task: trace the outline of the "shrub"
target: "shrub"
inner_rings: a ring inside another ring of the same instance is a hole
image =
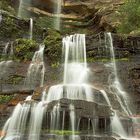
[[[118,32],[125,33],[129,33],[133,31],[139,30],[140,32],[140,2],[139,0],[136,0],[132,1],[126,1],[124,5],[120,7],[120,19],[121,23],[119,27],[118,28]]]
[[[47,35],[44,40],[44,43],[46,47],[46,50],[47,56],[51,62],[51,63],[55,64],[59,62],[61,59],[62,46],[61,41],[62,39],[60,33],[54,30],[50,29],[48,29],[47,34]]]
[[[23,61],[31,60],[33,56],[35,51],[37,48],[37,44],[34,40],[26,39],[17,39],[15,42],[15,58],[19,60],[25,60]]]

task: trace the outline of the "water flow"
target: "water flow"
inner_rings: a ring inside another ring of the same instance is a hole
[[[31,5],[31,1],[33,0],[19,0],[19,4],[17,16],[20,18],[26,18],[30,16],[30,12],[29,14],[28,10],[25,10]]]
[[[120,120],[116,112],[114,112],[115,114],[113,117],[113,119],[111,123],[113,132],[116,134],[120,135],[122,137],[126,137],[127,135]]]
[[[13,52],[13,47],[12,42],[10,46],[10,43],[8,43],[10,42],[6,43],[2,53],[2,59],[1,57],[2,61],[0,63],[0,72],[1,70],[0,75],[0,79],[3,80],[8,74],[8,69],[12,62]]]
[[[40,140],[40,134],[42,126],[43,115],[44,113],[45,107],[43,106],[43,102],[42,101],[40,102],[37,104],[36,103],[32,110],[31,114],[30,127],[28,140]]]
[[[56,14],[56,18],[54,22],[54,27],[56,30],[60,30],[61,27],[60,26],[61,19],[60,15],[62,10],[62,6],[63,0],[56,0],[56,5],[55,3],[56,7],[53,9],[55,9],[57,16]]]
[[[17,105],[14,110],[12,115],[11,116],[7,121],[5,124],[4,128],[3,129],[3,133],[4,131],[6,135],[4,137],[3,135],[4,139],[4,140],[17,139],[22,139],[25,132],[26,128],[27,121],[30,109],[30,104],[29,104],[25,102],[26,103],[20,104],[21,103],[17,104]],[[0,138],[2,139],[2,137]]]
[[[109,88],[111,89],[112,86],[113,87],[115,91],[113,92],[116,93],[116,98],[117,96],[119,103],[120,101],[120,104],[125,112],[127,111],[128,116],[130,114],[132,114],[126,101],[127,100],[128,100],[127,96],[125,95],[127,94],[123,89],[119,80],[117,71],[117,67],[115,59],[115,54],[113,45],[113,41],[111,33],[106,33],[106,38],[105,36],[106,40],[106,43],[108,40],[108,46],[110,50],[111,58],[111,60],[112,64],[111,64],[113,72],[114,78],[115,76],[113,84],[110,84],[111,87]]]
[[[30,26],[29,33],[30,35],[29,37],[32,41],[33,35],[33,20],[34,19],[30,18]]]
[[[70,104],[69,108],[70,110],[70,116],[71,126],[72,134],[72,138],[70,139],[75,140],[75,126],[76,120],[75,109],[74,105]]]
[[[44,82],[45,67],[44,62],[44,57],[43,59],[45,45],[40,45],[39,48],[39,50],[35,52],[34,56],[33,56],[31,64],[30,64],[28,69],[27,74],[24,85],[25,85],[25,88],[31,89],[35,88],[38,84],[41,88],[43,86]]]
[[[20,0],[19,2],[18,15],[17,16],[21,18],[22,18],[22,12],[23,4],[23,0]]]
[[[83,34],[77,34],[69,36],[63,38],[63,50],[65,58],[64,73],[64,84],[71,84],[69,83],[77,84],[81,84],[86,82],[87,80],[87,74],[88,68],[87,70],[86,55],[86,50],[85,39],[85,35]]]

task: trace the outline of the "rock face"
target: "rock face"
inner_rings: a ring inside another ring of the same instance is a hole
[[[115,32],[115,29],[118,24],[118,21],[114,21],[113,19],[113,15],[118,12],[117,11],[118,7],[123,4],[123,0],[114,0],[116,1],[110,0],[107,1],[103,0],[99,0],[101,1],[95,0],[81,0],[77,1],[69,0],[63,0],[62,3],[62,9],[60,17],[61,17],[61,28],[69,32],[72,32],[77,30],[78,33],[79,28],[81,32],[88,32],[97,33],[101,31],[110,31]],[[49,26],[50,22],[53,22],[52,18],[53,19],[54,19],[58,16],[56,14],[57,1],[49,0],[31,0],[30,4],[29,1],[24,1],[23,8],[27,10],[33,16],[37,17],[44,16],[44,14],[47,18],[45,19],[49,21],[45,23]],[[16,0],[17,2],[18,4],[18,0]]]

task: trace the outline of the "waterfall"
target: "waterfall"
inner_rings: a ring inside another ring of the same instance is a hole
[[[34,19],[30,18],[30,24],[29,33],[30,35],[29,37],[32,41],[33,35],[33,20]]]
[[[4,80],[8,75],[8,69],[11,65],[13,61],[12,62],[13,52],[13,46],[12,42],[11,45],[8,41],[8,43],[6,43],[4,47],[2,52],[1,59],[2,61],[0,63],[0,72],[1,70],[0,75],[0,80]]]
[[[45,67],[44,63],[44,59],[43,57],[45,45],[40,44],[42,45],[39,46],[39,50],[35,52],[34,56],[33,56],[31,64],[30,64],[27,72],[27,76],[26,76],[24,84],[25,88],[33,89],[34,88],[38,85],[41,87],[43,86],[44,82]]]
[[[23,4],[23,0],[20,0],[19,2],[18,15],[16,15],[20,18],[22,18],[22,12]]]
[[[17,104],[17,105],[14,110],[11,116],[7,121],[5,124],[4,129],[3,127],[3,132],[6,132],[6,135],[4,136],[4,140],[17,139],[22,139],[26,129],[25,130],[27,123],[27,121],[30,109],[30,104],[29,104],[25,102],[26,103],[20,104],[21,103]],[[2,137],[1,138],[2,140]]]
[[[106,38],[106,42],[108,42],[107,46],[109,47],[111,56],[111,62],[110,67],[112,68],[112,72],[115,78],[114,77],[114,81],[112,85],[110,82],[110,90],[112,86],[113,87],[115,91],[113,92],[115,93],[118,100],[122,108],[128,115],[131,114],[132,114],[126,101],[128,100],[127,96],[126,96],[127,94],[123,89],[119,79],[118,77],[117,68],[115,57],[115,54],[113,45],[113,41],[111,33],[106,33],[106,37],[104,38]]]
[[[54,27],[56,30],[60,30],[61,27],[60,26],[61,19],[60,15],[62,10],[62,6],[63,0],[56,0],[56,5],[55,3],[56,7],[54,9],[56,12],[56,18],[54,22]]]
[[[63,38],[63,50],[65,59],[64,74],[64,84],[68,84],[71,83],[75,84],[76,83],[78,84],[85,83],[87,79],[87,71],[88,73],[86,58],[86,52],[85,39],[85,35],[83,34],[77,34],[69,36]]]
[[[112,117],[113,118],[111,124],[114,133],[119,134],[124,137],[126,136],[125,130],[124,130],[120,120],[116,111],[114,111],[114,117],[112,111],[113,111],[111,103],[107,94],[104,90],[98,90],[93,86],[89,85],[88,80],[88,76],[89,70],[87,67],[85,34],[76,34],[64,37],[62,41],[63,45],[64,65],[64,74],[62,83],[57,85],[52,86],[48,89],[44,89],[42,93],[41,101],[37,101],[37,100],[33,102],[34,96],[28,96],[24,102],[18,104],[15,108],[11,116],[6,123],[4,127],[3,131],[6,132],[3,140],[20,139],[30,140],[55,139],[62,140],[66,139],[73,140],[77,140],[84,139],[84,135],[86,139],[96,139],[96,129],[102,128],[100,129],[104,131],[103,135],[102,132],[98,137],[102,139],[106,135],[107,129],[107,120],[109,119],[109,126]],[[45,45],[40,45],[38,50],[35,53],[32,59],[32,61],[28,69],[27,76],[25,80],[25,84],[26,88],[33,89],[38,85],[43,86],[44,82],[44,78],[45,68],[43,56],[44,50]],[[113,46],[110,34],[106,38],[106,42],[110,42],[108,46],[112,55],[111,59],[113,62],[113,73],[117,78],[117,71],[115,61],[114,63],[115,57],[113,50],[112,52]],[[83,130],[85,133],[79,136],[80,126],[82,122],[85,126],[85,121],[87,126]],[[103,119],[100,115],[102,110],[101,107],[106,107],[103,113],[108,113]],[[120,98],[120,94],[117,98],[125,111],[125,105]],[[88,112],[88,109],[83,108],[89,105],[91,112]],[[111,85],[116,89],[115,85],[115,82]],[[68,130],[69,134],[65,134],[65,130]],[[7,45],[4,52],[7,52]],[[82,111],[86,112],[83,116]],[[105,105],[103,100],[106,101]],[[45,120],[45,123],[42,121]],[[78,133],[75,131],[78,130]],[[100,99],[98,98],[103,97]]]
[[[17,17],[22,18],[26,18],[30,16],[28,10],[27,12],[27,8],[31,5],[31,1],[33,0],[19,0],[19,5],[18,10]]]
[[[114,114],[113,119],[111,123],[114,134],[115,133],[121,136],[122,137],[126,137],[127,135],[124,129],[119,117],[118,116],[116,112],[115,111],[115,116]]]
[[[42,123],[45,106],[44,108],[43,103],[42,101],[37,104],[35,104],[32,110],[31,114],[30,125],[29,136],[28,140],[40,140],[40,134],[42,126]]]

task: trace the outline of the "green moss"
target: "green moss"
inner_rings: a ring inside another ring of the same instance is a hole
[[[62,39],[60,33],[54,30],[50,29],[48,29],[47,34],[47,35],[44,40],[44,43],[46,47],[46,52],[48,57],[51,62],[51,64],[58,64],[60,62],[61,58],[62,47],[61,47],[62,45],[61,41]]]
[[[50,133],[53,133],[61,135],[61,134],[70,135],[74,133],[70,130],[50,130]],[[79,131],[75,131],[74,134],[79,134]]]
[[[37,45],[38,45],[34,40],[26,39],[16,39],[15,44],[15,58],[18,60],[23,60],[24,61],[31,60],[36,49],[37,49]]]
[[[110,62],[111,60],[112,59],[106,58],[101,58],[97,59],[90,57],[88,59],[87,57],[87,62]],[[115,61],[129,61],[129,58],[116,58]]]
[[[21,80],[22,82],[25,77],[20,75],[12,75],[8,78],[7,82],[8,80],[8,83],[13,84],[17,84],[21,82]]]
[[[4,103],[10,100],[13,96],[11,95],[0,95],[0,103]]]

